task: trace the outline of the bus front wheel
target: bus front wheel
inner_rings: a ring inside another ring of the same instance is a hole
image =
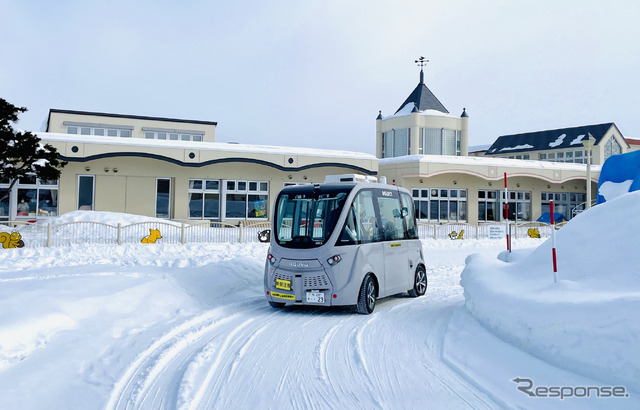
[[[371,314],[375,308],[377,291],[375,281],[370,274],[365,277],[362,283],[358,298],[357,309],[358,314]]]

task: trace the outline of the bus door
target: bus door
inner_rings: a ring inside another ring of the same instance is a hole
[[[409,274],[410,269],[407,252],[407,248],[408,244],[405,240],[405,227],[403,219],[401,203],[397,189],[381,189],[376,191],[376,199],[379,211],[380,217],[385,269],[384,278],[384,294],[393,294],[405,291],[413,286],[413,275]]]

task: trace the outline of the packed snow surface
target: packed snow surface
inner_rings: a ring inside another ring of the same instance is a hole
[[[450,408],[639,408],[638,301],[638,215],[624,209],[636,209],[640,198],[635,192],[590,209],[558,231],[559,283],[552,282],[550,241],[527,238],[513,241],[514,253],[504,255],[504,240],[423,240],[429,287],[423,298],[398,295],[379,301],[372,316],[356,315],[351,308],[271,308],[263,296],[262,275],[268,244],[161,244],[103,245],[51,248],[0,249],[0,409],[243,408],[358,408],[377,409]],[[628,397],[551,398],[531,397],[517,388],[516,378],[530,378],[539,386],[625,386]],[[136,217],[96,212],[91,219],[112,222],[136,222]]]

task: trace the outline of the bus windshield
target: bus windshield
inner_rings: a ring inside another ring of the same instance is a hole
[[[276,204],[275,215],[275,232],[278,244],[288,248],[312,248],[322,246],[331,236],[344,205],[347,196],[352,187],[345,187],[340,189],[307,189],[303,190],[299,189],[287,191],[281,193]]]

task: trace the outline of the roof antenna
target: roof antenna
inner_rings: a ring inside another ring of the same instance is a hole
[[[424,58],[426,57],[421,56],[419,59],[415,60],[415,62],[417,65],[421,67],[420,76],[420,84],[423,84],[424,82],[424,78],[423,67],[430,61]]]

